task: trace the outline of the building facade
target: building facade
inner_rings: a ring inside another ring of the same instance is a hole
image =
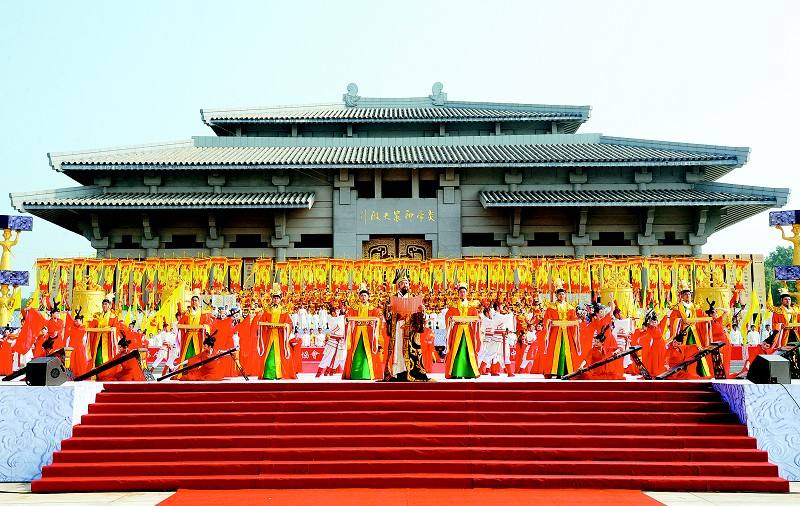
[[[711,234],[757,213],[784,205],[790,190],[719,183],[718,179],[747,162],[750,149],[623,138],[577,132],[590,115],[590,107],[449,101],[438,82],[427,97],[395,99],[361,97],[352,83],[338,104],[227,110],[201,110],[201,119],[216,134],[175,143],[48,155],[52,168],[73,178],[80,186],[40,192],[10,194],[13,206],[88,238],[100,257],[136,257],[210,256],[292,258],[321,256],[343,258],[382,257],[455,258],[465,256],[495,256],[698,255]]]

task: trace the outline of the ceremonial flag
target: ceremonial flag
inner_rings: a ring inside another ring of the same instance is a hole
[[[747,336],[748,332],[748,328],[752,321],[754,315],[758,309],[759,305],[758,297],[756,291],[752,289],[750,302],[747,311],[745,318],[742,320],[742,324],[740,330],[743,338],[742,340],[743,346],[748,344]]]

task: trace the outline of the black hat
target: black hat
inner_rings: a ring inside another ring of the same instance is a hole
[[[610,329],[611,325],[607,324],[608,325],[603,326],[599,332],[594,336],[594,340],[595,339],[601,343],[604,343],[607,337],[606,332]]]
[[[48,338],[43,342],[42,347],[43,349],[48,350],[52,349],[54,345],[55,337],[53,336],[48,336]]]
[[[683,344],[684,338],[684,333],[682,332],[680,333],[679,333],[674,337],[673,341],[679,343],[679,344]]]
[[[764,339],[763,343],[768,345],[769,346],[773,346],[774,344],[775,338],[779,332],[780,331],[774,331],[770,333],[770,335],[765,339]]]
[[[106,298],[104,298],[101,303],[107,303],[111,304],[111,303],[110,299]]]
[[[716,301],[712,301],[707,298],[706,297],[706,301],[709,307],[708,308],[705,312],[706,315],[709,316],[715,312],[715,307]]]
[[[123,334],[121,338],[119,340],[117,344],[121,347],[128,347],[131,343],[131,341],[127,339],[127,337]]]
[[[203,341],[203,345],[206,345],[210,347],[213,347],[216,341],[216,338],[212,335],[208,335]]]
[[[59,312],[60,310],[57,304],[49,310],[49,314],[52,316],[54,314]]]

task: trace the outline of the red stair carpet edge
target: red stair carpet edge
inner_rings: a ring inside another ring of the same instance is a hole
[[[384,506],[440,506],[457,503],[461,506],[485,506],[493,504],[523,505],[544,504],[551,506],[571,506],[580,505],[603,506],[659,506],[663,504],[639,491],[625,490],[557,489],[538,490],[520,489],[331,489],[284,490],[263,489],[253,490],[181,490],[158,504],[165,506],[233,506],[259,504],[303,506],[358,504],[362,505],[377,504]]]

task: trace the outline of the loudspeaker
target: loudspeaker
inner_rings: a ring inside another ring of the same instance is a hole
[[[57,386],[63,384],[68,378],[67,373],[61,361],[55,357],[43,357],[36,358],[27,363],[25,375],[27,384],[33,386]]]
[[[752,382],[758,384],[791,384],[789,361],[785,358],[774,354],[772,355],[758,355],[752,362],[746,378]]]

